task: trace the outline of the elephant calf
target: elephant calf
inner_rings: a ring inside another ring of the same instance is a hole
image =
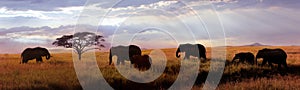
[[[151,67],[152,59],[148,56],[150,55],[141,55],[143,56],[138,55],[134,55],[132,61],[133,64],[135,68],[136,68],[143,71],[146,70],[147,70]]]
[[[243,52],[235,54],[235,56],[232,61],[233,62],[237,59],[239,59],[239,62],[237,63],[242,63],[240,62],[244,63],[246,61],[248,63],[253,65],[254,63],[254,55],[250,52]]]
[[[29,60],[36,59],[36,62],[42,62],[42,57],[45,56],[46,56],[47,61],[48,60],[50,59],[50,55],[49,51],[45,48],[37,47],[33,48],[27,48],[23,51],[21,55],[22,59],[22,62],[20,63],[27,63]]]

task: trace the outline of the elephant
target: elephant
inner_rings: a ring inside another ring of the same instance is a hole
[[[132,62],[132,57],[135,55],[141,55],[141,50],[138,46],[134,45],[130,45],[128,46],[118,46],[110,48],[109,59],[109,64],[110,66],[112,62],[112,58],[115,54],[117,57],[117,64],[118,66],[121,62],[121,64],[125,64],[125,60],[128,60],[132,63],[130,64],[134,64]]]
[[[283,66],[287,69],[288,69],[287,62],[286,63],[287,56],[286,52],[284,50],[280,49],[271,49],[265,48],[263,49],[258,51],[257,55],[256,56],[256,63],[258,58],[262,58],[263,60],[262,64],[260,65],[262,66],[266,64],[267,61],[269,65],[269,66],[273,67],[272,63],[278,64],[278,71],[281,67],[281,64],[283,64]]]
[[[138,55],[134,55],[132,61],[133,64],[135,68],[136,68],[142,71],[147,70],[151,67],[152,61],[152,59],[148,56],[150,55],[141,55],[143,56]]]
[[[178,58],[180,57],[179,53],[181,52],[185,52],[185,56],[184,59],[190,59],[190,57],[191,55],[199,58],[200,59],[201,57],[205,59],[204,60],[208,59],[206,57],[206,50],[204,46],[200,44],[180,44],[178,48],[177,47],[176,56]]]
[[[243,64],[246,60],[247,63],[254,65],[254,55],[250,52],[242,52],[235,54],[235,56],[232,61],[233,62],[237,59],[239,59],[239,62],[238,63],[242,62]]]
[[[50,55],[49,51],[45,48],[40,47],[37,47],[33,48],[27,48],[22,52],[21,56],[22,58],[22,62],[19,63],[27,63],[29,60],[36,59],[36,62],[42,62],[42,57],[45,56],[46,56],[46,59],[49,60],[51,56]]]

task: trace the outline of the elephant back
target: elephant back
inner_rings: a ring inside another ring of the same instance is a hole
[[[266,57],[282,57],[286,58],[287,56],[286,52],[284,50],[280,49],[271,49],[265,48],[261,50],[260,49],[257,56],[260,56],[260,54],[264,55]]]
[[[27,48],[22,52],[21,56],[23,57],[27,55],[32,53],[33,49],[34,48]]]

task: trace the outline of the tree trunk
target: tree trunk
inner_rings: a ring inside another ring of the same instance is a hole
[[[81,60],[81,57],[82,53],[78,53],[78,59]]]

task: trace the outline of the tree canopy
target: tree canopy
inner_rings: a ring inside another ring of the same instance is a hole
[[[99,51],[101,47],[103,47],[105,46],[101,43],[105,41],[101,35],[96,35],[95,33],[87,32],[78,32],[73,35],[63,35],[62,37],[55,39],[57,40],[53,42],[52,45],[58,46],[62,46],[66,48],[73,48],[76,52],[78,55],[79,60],[81,60],[81,55],[87,51],[90,50],[95,49],[99,49]],[[91,47],[93,48],[87,48],[90,47]],[[96,46],[94,47],[91,46]]]

